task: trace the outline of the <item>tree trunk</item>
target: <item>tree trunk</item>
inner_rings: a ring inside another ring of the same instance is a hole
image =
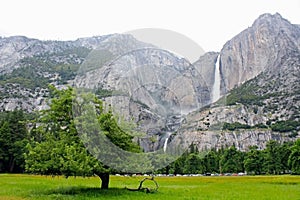
[[[101,189],[108,189],[109,183],[109,173],[101,173],[97,175],[100,177],[101,181]]]
[[[170,168],[168,165],[166,168],[166,174],[168,175],[169,174]]]
[[[14,172],[15,161],[14,157],[11,157],[9,163],[9,171],[10,173]]]

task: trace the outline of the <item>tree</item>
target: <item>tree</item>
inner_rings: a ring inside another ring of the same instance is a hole
[[[204,168],[203,161],[200,156],[199,154],[194,153],[190,153],[186,159],[185,165],[184,168],[184,173],[187,174],[191,173],[192,174],[197,174],[202,173],[204,172]]]
[[[290,166],[288,164],[289,157],[291,153],[291,146],[295,143],[291,142],[284,142],[283,144],[279,146],[279,156],[281,164],[280,166],[280,170],[283,172],[288,172],[290,170]]]
[[[248,152],[247,152],[244,160],[244,164],[245,170],[249,173],[253,172],[253,173],[257,174],[261,174],[261,173],[263,169],[263,164],[264,160],[262,152],[257,149],[259,147],[255,146],[252,146]]]
[[[24,168],[24,159],[23,155],[25,152],[25,147],[28,141],[27,138],[28,137],[26,127],[24,122],[25,118],[23,111],[19,110],[13,110],[15,111],[6,112],[5,115],[0,123],[0,172],[11,172],[9,173],[23,172]]]
[[[235,146],[232,146],[232,147],[225,149],[223,154],[221,156],[220,162],[221,174],[222,172],[237,173],[243,171],[244,171],[243,164],[243,153],[237,150]]]
[[[210,150],[204,157],[205,172],[208,173],[214,173],[219,172],[219,157],[216,151],[216,150],[212,149],[214,150]]]
[[[277,141],[271,140],[267,143],[265,151],[265,168],[268,174],[278,174],[280,173],[282,168],[281,164],[280,151],[280,145]]]
[[[0,129],[0,171],[3,172],[9,171],[6,169],[11,168],[7,166],[10,164],[8,164],[10,159],[9,150],[11,148],[12,142],[10,136],[11,131],[9,127],[9,123],[7,122],[3,122]]]
[[[171,169],[170,168],[171,173],[176,174],[184,174],[184,170],[186,162],[188,156],[188,152],[183,153],[177,160],[176,160],[172,163],[170,167]]]
[[[73,176],[90,176],[96,174],[101,180],[101,189],[107,189],[109,185],[109,173],[113,170],[104,165],[88,152],[81,139],[79,138],[72,113],[73,93],[73,89],[69,88],[64,90],[58,90],[53,87],[50,87],[52,97],[50,107],[48,110],[42,111],[41,115],[37,120],[38,127],[34,129],[35,135],[38,140],[33,140],[28,146],[28,152],[25,156],[26,160],[26,165],[25,165],[27,172],[42,174]],[[98,113],[97,120],[101,123],[101,128],[109,139],[121,148],[137,152],[140,148],[132,142],[132,137],[119,128],[115,119],[111,112],[104,112],[103,106],[101,101],[95,98],[94,103]]]
[[[288,163],[291,168],[293,174],[297,174],[300,175],[300,139],[296,140],[294,144],[291,148],[291,153],[288,160]]]

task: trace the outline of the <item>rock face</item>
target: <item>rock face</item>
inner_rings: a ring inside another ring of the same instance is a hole
[[[102,98],[119,112],[117,113],[126,119],[132,118],[135,123],[139,124],[138,129],[147,135],[139,139],[139,143],[143,146],[145,151],[155,150],[163,145],[162,139],[167,132],[176,131],[181,120],[181,116],[209,104],[210,100],[210,94],[205,82],[195,68],[186,60],[178,57],[167,51],[155,48],[142,48],[123,54],[109,63],[81,75],[77,76],[74,82],[77,87],[94,89],[104,91],[110,91],[111,95]],[[152,148],[148,146],[155,139]]]
[[[289,49],[299,50],[300,44],[300,31],[299,26],[291,24],[291,23],[284,19],[278,13],[274,15],[266,14],[262,15],[254,22],[252,26],[242,32],[226,43],[221,50],[221,74],[224,82],[225,88],[223,88],[223,93],[230,90],[235,87],[256,76],[269,67],[277,64],[282,57],[286,55],[286,51]]]
[[[280,142],[294,141],[294,139],[289,137],[290,136],[280,133],[274,132],[270,130],[240,130],[238,131],[223,131],[218,132],[214,131],[200,132],[196,131],[187,133],[190,135],[188,137],[184,137],[183,141],[184,141],[187,147],[190,143],[197,145],[198,150],[204,152],[211,149],[215,149],[219,150],[226,147],[235,146],[238,150],[245,151],[249,150],[249,147],[253,146],[257,146],[261,150],[266,148],[267,141],[274,140]]]
[[[0,106],[1,110],[0,111],[11,111],[15,109],[21,109],[28,112],[32,112],[33,110],[38,111],[43,110],[48,108],[48,102],[47,98],[46,98],[49,94],[47,89],[39,88],[38,87],[34,89],[34,90],[22,87],[20,84],[6,84],[4,88],[0,88],[0,93],[2,94],[6,94],[6,96],[1,96]]]
[[[193,64],[194,66],[197,70],[204,80],[210,91],[212,91],[212,89],[214,82],[215,68],[215,64],[217,60],[217,57],[219,53],[215,52],[209,52],[200,57],[198,61],[197,61]]]

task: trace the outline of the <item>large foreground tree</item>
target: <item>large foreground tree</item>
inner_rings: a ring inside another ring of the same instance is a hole
[[[28,152],[25,156],[25,167],[27,172],[49,175],[82,176],[87,176],[96,175],[101,178],[101,189],[107,189],[109,185],[109,174],[112,170],[107,166],[104,165],[88,152],[77,132],[72,112],[73,94],[73,89],[69,88],[64,90],[58,90],[53,87],[50,87],[52,99],[51,100],[50,108],[42,112],[36,122],[36,126],[31,130],[33,138],[31,142],[28,146]],[[127,151],[139,152],[139,146],[132,142],[132,136],[131,136],[118,127],[117,122],[111,112],[104,112],[103,106],[101,101],[95,98],[94,104],[97,109],[97,119],[101,125],[101,129],[105,131],[106,135],[114,144]]]

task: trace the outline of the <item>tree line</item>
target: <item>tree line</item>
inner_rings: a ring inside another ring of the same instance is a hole
[[[206,152],[199,152],[196,145],[192,145],[189,151],[185,153],[177,160],[165,168],[156,173],[179,174],[215,174],[234,173],[247,172],[247,174],[257,175],[266,174],[281,174],[285,173],[300,174],[300,138],[294,142],[286,142],[282,143],[272,140],[268,142],[264,150],[259,150],[257,146],[251,146],[247,152],[239,150],[234,146],[217,150],[213,149]]]

